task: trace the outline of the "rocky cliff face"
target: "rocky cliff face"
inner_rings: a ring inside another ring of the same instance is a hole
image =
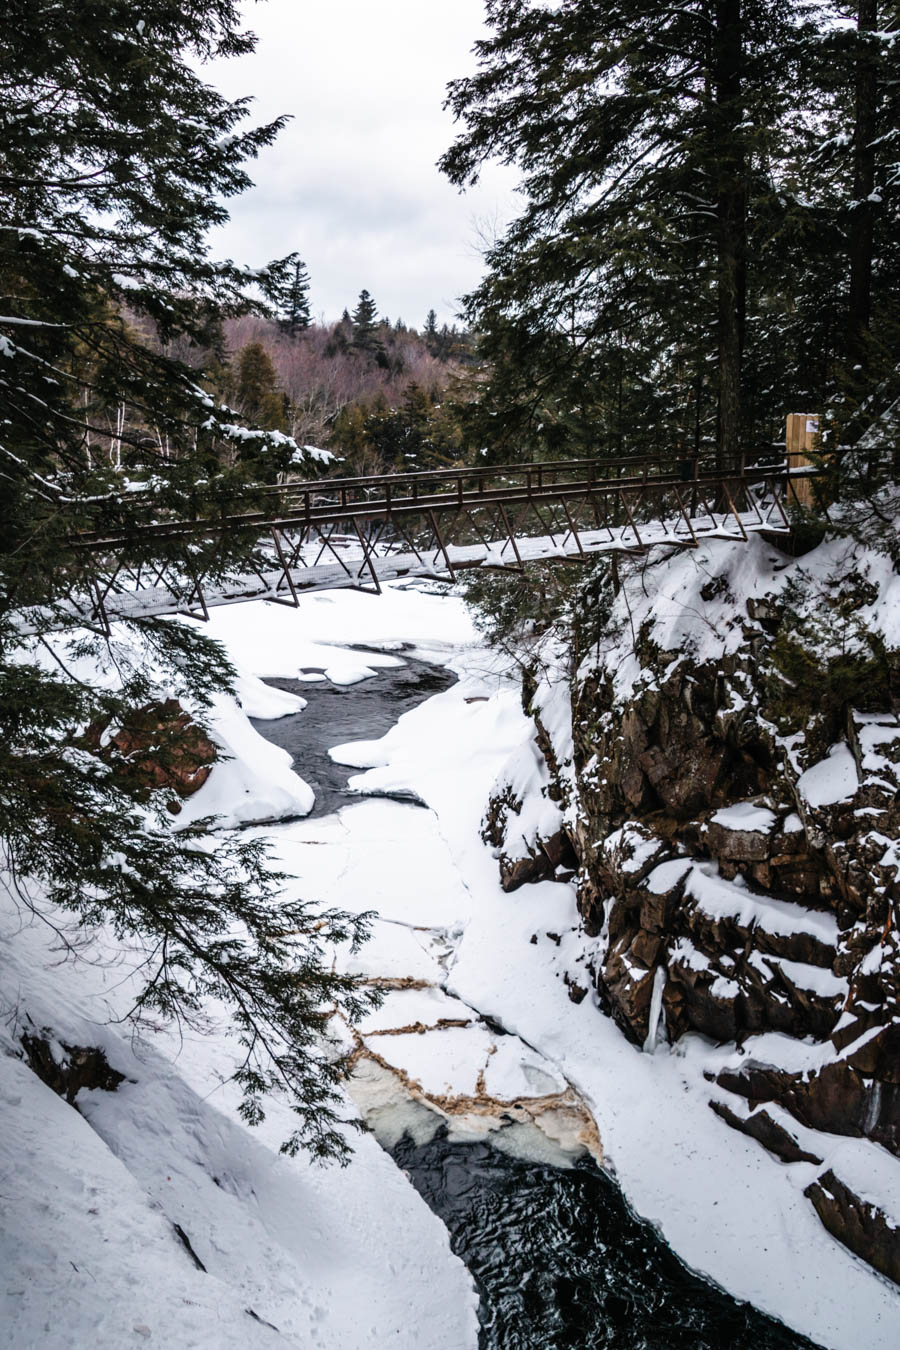
[[[568,863],[577,871],[579,906],[587,932],[596,937],[591,970],[601,1005],[636,1044],[698,1033],[716,1042],[746,1043],[749,1053],[742,1069],[720,1074],[710,1093],[718,1116],[784,1160],[822,1160],[796,1138],[790,1122],[831,1135],[865,1137],[900,1157],[900,720],[897,715],[900,583],[885,560],[850,545],[826,544],[805,559],[790,560],[759,539],[742,545],[716,544],[630,571],[616,595],[602,596],[594,626],[582,607],[556,657],[555,670],[525,689],[546,766],[546,782],[531,781],[531,791],[556,804],[537,831],[520,771],[499,784],[485,823],[509,888]],[[900,1234],[886,1213],[827,1171],[806,1192],[826,1227],[881,1272],[900,1282]],[[772,1031],[816,1044],[801,1070],[755,1057],[752,1037]]]

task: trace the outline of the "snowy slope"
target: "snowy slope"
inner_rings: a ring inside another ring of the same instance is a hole
[[[390,1344],[434,1347],[473,1345],[473,1298],[466,1273],[449,1251],[445,1232],[372,1138],[360,1139],[350,1168],[319,1170],[304,1160],[279,1157],[278,1145],[291,1129],[287,1108],[276,1104],[261,1130],[249,1131],[236,1121],[236,1096],[217,1082],[234,1053],[225,1035],[134,1044],[98,1019],[121,991],[122,967],[53,966],[44,931],[33,927],[14,934],[14,955],[4,947],[3,989],[17,994],[16,1029],[30,1013],[38,1027],[50,1025],[67,1044],[100,1044],[126,1081],[114,1092],[81,1092],[76,1112],[9,1053],[0,1057],[2,1231],[0,1254],[6,1289],[0,1343],[13,1347],[117,1347],[147,1339],[180,1347],[297,1345],[334,1348]],[[179,1223],[207,1272],[200,1272],[173,1229]],[[246,1313],[247,1307],[280,1330],[277,1336]],[[4,1034],[4,1050],[14,1051],[12,1028]]]
[[[0,897],[0,1263],[3,1275],[0,1345],[16,1350],[112,1350],[142,1344],[208,1348],[293,1346],[340,1350],[389,1345],[428,1350],[469,1350],[477,1341],[476,1300],[467,1271],[450,1252],[446,1231],[372,1137],[353,1134],[354,1158],[344,1171],[280,1155],[279,1146],[293,1128],[287,1103],[273,1101],[263,1127],[249,1131],[237,1117],[238,1094],[225,1080],[239,1053],[222,1010],[210,1006],[208,1035],[170,1027],[135,1034],[122,1020],[133,998],[140,951],[122,947],[108,931],[95,932],[88,946],[64,920],[58,933],[35,918],[3,888]],[[233,699],[220,699],[214,711],[213,733],[233,758],[217,768],[188,805],[190,816],[221,812],[224,824],[305,813],[313,798],[282,752],[259,737]],[[57,1062],[66,1059],[66,1046],[99,1046],[124,1080],[115,1092],[81,1090],[76,1110],[44,1085],[20,1058],[22,1033],[48,1036]],[[248,714],[279,717],[303,704],[244,675],[238,692]],[[345,670],[356,654],[332,653]],[[176,1231],[181,1227],[201,1267]]]
[[[834,1350],[895,1350],[898,1292],[828,1237],[801,1192],[816,1171],[807,1163],[786,1167],[717,1121],[698,1086],[703,1074],[739,1057],[693,1039],[643,1055],[587,999],[572,1003],[562,977],[590,955],[569,886],[543,882],[506,896],[477,830],[492,783],[508,757],[529,744],[534,728],[520,711],[518,688],[497,678],[492,657],[479,648],[460,599],[392,588],[381,598],[345,592],[304,597],[297,611],[256,604],[215,611],[211,627],[243,667],[263,677],[329,669],[337,675],[380,658],[347,650],[352,642],[396,653],[404,642],[461,672],[461,683],[406,715],[382,741],[335,747],[334,757],[361,770],[352,781],[358,792],[410,789],[430,805],[433,815],[387,802],[365,803],[326,820],[268,827],[279,857],[304,893],[357,910],[375,906],[383,916],[358,968],[395,978],[444,979],[446,992],[519,1034],[591,1103],[605,1150],[630,1201],[691,1265]],[[8,1047],[27,1015],[71,1043],[105,1045],[111,1063],[130,1079],[115,1094],[88,1093],[83,1118],[37,1083],[19,1062],[2,1058],[0,1155],[4,1161],[1,1254],[9,1290],[14,1321],[0,1319],[0,1344],[110,1347],[166,1339],[173,1346],[285,1343],[355,1350],[370,1344],[461,1350],[476,1343],[472,1285],[448,1249],[445,1232],[371,1138],[361,1140],[350,1169],[322,1172],[276,1154],[288,1125],[277,1103],[262,1131],[247,1132],[236,1120],[234,1095],[217,1080],[235,1051],[220,1026],[207,1038],[161,1034],[135,1044],[108,1017],[127,1006],[128,954],[104,948],[109,965],[55,964],[48,935],[7,914],[0,929],[0,979]],[[867,1142],[834,1138],[826,1162],[854,1179],[881,1162]],[[816,1049],[769,1036],[756,1053],[782,1063]],[[267,778],[260,748],[248,739],[239,748],[241,771]],[[209,1274],[198,1271],[170,1225],[179,1222]],[[423,942],[423,914],[445,934],[442,948]],[[392,1052],[411,1066],[423,1039],[411,1037]],[[449,1061],[420,1067],[442,1085],[454,1071]],[[255,716],[265,695],[251,682],[241,700]],[[428,1020],[430,996],[416,995],[415,1016]],[[247,1306],[280,1329],[279,1335],[249,1317]],[[560,705],[558,735],[565,738],[565,709]]]

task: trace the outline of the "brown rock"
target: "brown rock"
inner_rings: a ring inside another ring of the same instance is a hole
[[[825,1065],[814,1074],[792,1074],[780,1069],[750,1061],[739,1070],[722,1070],[715,1079],[719,1086],[744,1097],[754,1106],[775,1100],[805,1126],[828,1133],[854,1137],[868,1137],[900,1157],[900,1086],[866,1078],[847,1062],[839,1061]]]
[[[778,1099],[786,1086],[791,1081],[791,1075],[776,1067],[749,1060],[738,1070],[724,1069],[719,1072],[715,1080],[718,1085],[747,1099],[751,1106]]]
[[[82,1047],[63,1044],[65,1058],[59,1061],[54,1057],[49,1039],[24,1033],[22,1037],[22,1044],[29,1067],[46,1085],[72,1105],[81,1089],[113,1091],[124,1081],[124,1075],[111,1068],[102,1049],[95,1047]]]
[[[630,1040],[640,1044],[646,1038],[649,1022],[649,1013],[654,971],[650,969],[645,969],[632,957],[629,935],[624,936],[612,946],[603,968],[602,993],[614,1018]]]
[[[641,755],[639,762],[648,780],[668,811],[680,819],[695,814],[709,804],[715,786],[727,757],[725,747],[716,745],[704,736],[702,726],[694,726],[685,735],[684,740],[671,744],[664,751],[660,745],[653,745]]]
[[[900,1023],[893,1022],[865,1042],[856,1050],[851,1049],[845,1058],[847,1063],[862,1073],[873,1075],[882,1082],[893,1085],[900,1084]]]
[[[561,866],[576,869],[578,861],[567,833],[563,828],[546,840],[539,840],[540,846],[554,869]]]
[[[655,965],[661,946],[661,939],[659,935],[647,932],[642,929],[634,939],[631,949],[635,957],[647,966]]]
[[[772,869],[768,862],[757,862],[752,865],[750,873],[754,881],[763,889],[767,890],[771,888],[772,884]]]
[[[858,1256],[895,1283],[900,1284],[900,1231],[876,1205],[861,1199],[829,1169],[803,1192],[811,1201],[822,1223],[831,1234]]]
[[[786,898],[796,898],[802,900],[814,900],[819,896],[822,889],[822,874],[804,860],[794,861],[787,859],[772,860],[771,865],[775,871],[778,888],[788,894]]]
[[[639,921],[641,928],[648,932],[657,933],[664,932],[670,923],[675,900],[680,896],[681,887],[662,894],[646,891],[641,901]]]
[[[715,1041],[721,1042],[736,1039],[743,1027],[743,1000],[725,997],[713,992],[713,986],[720,973],[714,969],[697,970],[694,966],[676,961],[670,962],[663,1000],[667,1016],[667,1026],[678,1036],[688,1029],[695,1030]]]
[[[509,894],[525,884],[548,878],[555,869],[543,852],[530,852],[523,857],[516,859],[509,859],[505,854],[500,856],[500,873],[502,889]]]
[[[812,1128],[828,1132],[856,1136],[863,1136],[868,1100],[868,1094],[862,1076],[844,1062],[825,1064],[817,1073],[808,1076],[794,1076],[782,1099],[783,1104],[802,1123]]]
[[[787,1163],[808,1162],[819,1164],[824,1160],[802,1149],[796,1139],[763,1109],[758,1109],[746,1118],[740,1117],[723,1103],[711,1099],[709,1103],[712,1110],[731,1127],[762,1144],[768,1150]]]
[[[745,862],[763,862],[769,857],[770,845],[770,835],[761,831],[739,830],[729,828],[712,820],[708,826],[706,834],[707,843],[713,857]]]
[[[169,789],[184,799],[199,790],[208,778],[219,752],[202,727],[184,710],[176,699],[167,699],[135,710],[125,722],[109,735],[107,726],[93,724],[84,737],[91,748],[118,771],[138,781],[147,789]]]

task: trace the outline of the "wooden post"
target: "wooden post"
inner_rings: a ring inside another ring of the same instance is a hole
[[[787,416],[786,431],[787,471],[813,465],[810,454],[818,449],[820,430],[819,414],[794,413]],[[809,507],[813,504],[812,482],[807,478],[799,478],[790,481],[788,494],[798,505]]]

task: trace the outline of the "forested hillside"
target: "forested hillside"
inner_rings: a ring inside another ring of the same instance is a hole
[[[205,389],[230,407],[245,424],[287,434],[299,444],[330,449],[344,464],[336,471],[359,473],[437,465],[458,459],[468,445],[462,426],[463,409],[473,396],[471,378],[478,365],[473,338],[455,325],[438,325],[432,309],[420,330],[379,317],[373,300],[365,290],[353,312],[331,322],[292,318],[292,296],[276,290],[268,313],[248,313],[223,319],[204,343],[182,338],[163,342],[153,325],[136,318],[136,325],[147,344],[176,356],[200,373]],[[127,415],[124,407],[106,413],[113,436],[118,420]],[[308,309],[306,282],[300,293],[304,309]]]
[[[328,447],[354,472],[433,466],[457,459],[465,449],[456,404],[469,398],[462,378],[474,368],[473,342],[456,328],[436,327],[433,312],[421,331],[374,316],[362,322],[349,314],[332,324],[313,324],[294,334],[281,323],[249,316],[226,321],[214,376],[224,398],[252,423],[280,428],[300,443]]]

